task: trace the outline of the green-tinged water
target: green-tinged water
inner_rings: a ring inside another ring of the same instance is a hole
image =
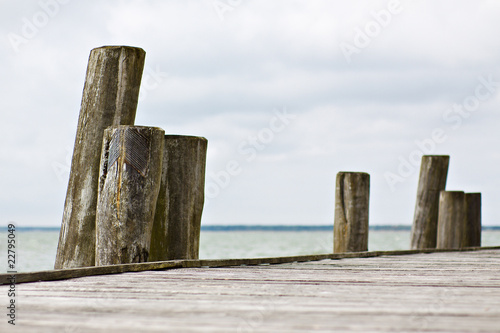
[[[331,253],[333,246],[333,231],[202,231],[200,243],[200,259],[242,258],[285,256]],[[21,272],[48,270],[53,269],[59,233],[58,231],[16,231],[16,271]],[[404,250],[409,249],[410,237],[410,232],[406,230],[400,231],[370,230],[369,237],[369,251],[390,250]],[[482,234],[482,246],[500,246],[500,230],[485,230]],[[0,265],[0,272],[5,272],[9,270],[7,266],[7,233],[3,231],[0,234],[0,254],[4,258]]]

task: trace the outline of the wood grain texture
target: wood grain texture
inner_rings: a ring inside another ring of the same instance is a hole
[[[382,256],[402,256],[410,254],[415,254],[441,252],[471,251],[500,249],[500,247],[471,247],[457,250],[455,249],[435,249],[413,250],[384,251],[356,252],[333,254],[323,254],[279,257],[257,258],[229,259],[176,260],[128,264],[122,264],[105,266],[77,268],[34,272],[16,273],[16,279],[17,283],[22,283],[59,280],[97,275],[122,273],[174,268],[215,267],[220,267],[264,265],[314,261],[329,259],[333,260],[351,258],[370,258]],[[10,274],[0,274],[0,285],[9,284]]]
[[[368,251],[369,198],[370,188],[370,177],[368,173],[354,172],[338,172],[336,180],[335,213],[334,224],[334,253]]]
[[[443,248],[458,249],[462,247],[464,237],[466,217],[466,212],[465,193],[462,191],[440,191],[438,220],[437,243],[437,249]]]
[[[465,247],[477,246],[481,246],[481,232],[482,228],[481,213],[481,193],[466,193],[465,196],[466,216],[464,236],[462,246]]]
[[[419,179],[414,216],[411,234],[411,249],[415,249],[436,248],[437,236],[437,228],[439,201],[439,193],[445,189],[448,171],[449,161],[449,156],[443,155],[422,155],[420,174]]]
[[[146,52],[139,48],[121,46],[96,48],[91,51],[88,64],[81,106],[70,173],[55,264],[56,269],[92,266],[95,264],[95,225],[100,158],[103,135],[106,128],[112,125],[134,125],[140,85]]]
[[[151,241],[150,261],[154,261],[178,259],[198,259],[201,222],[204,201],[205,169],[208,140],[202,137],[175,135],[165,135],[163,159],[163,169],[160,190],[157,202]]]
[[[151,237],[154,219],[154,213],[159,192],[162,169],[164,138],[164,130],[155,127],[135,126],[122,126],[109,127],[105,130],[102,151],[96,221],[96,251],[95,256],[96,266],[130,263],[146,262],[149,258]]]
[[[500,263],[500,248],[474,251],[438,252],[396,256],[389,255],[371,258],[354,258],[274,265],[162,270],[87,277],[62,281],[30,283],[18,285],[18,319],[16,328],[24,332],[270,332],[419,332],[498,332],[500,313],[500,281],[497,274]],[[0,286],[1,301],[5,302],[7,286]],[[4,319],[0,324],[1,331],[8,327]]]

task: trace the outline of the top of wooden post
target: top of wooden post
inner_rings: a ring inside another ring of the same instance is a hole
[[[123,45],[104,45],[106,46],[97,47],[92,49],[91,52],[95,50],[102,49],[121,49],[123,48],[134,49],[144,53],[145,55],[145,51],[142,48],[129,46]]]
[[[342,174],[353,174],[368,175],[369,177],[369,173],[363,172],[346,171],[339,171],[337,174],[337,175]]]
[[[446,182],[450,157],[449,155],[423,155],[422,158],[421,167],[418,186],[420,194],[425,194],[421,191],[441,191],[445,189]]]
[[[186,135],[172,134],[167,134],[166,133],[165,138],[172,139],[178,139],[191,140],[195,139],[197,140],[201,140],[208,141],[205,137],[197,136]]]

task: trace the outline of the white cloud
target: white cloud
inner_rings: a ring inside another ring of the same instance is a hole
[[[91,49],[104,45],[133,45],[146,49],[146,67],[166,74],[152,84],[138,107],[137,124],[161,126],[169,133],[205,136],[209,139],[207,174],[219,172],[231,160],[239,161],[243,170],[218,196],[207,203],[203,223],[332,223],[335,175],[339,171],[370,171],[372,183],[371,222],[411,224],[415,197],[418,170],[391,192],[383,173],[397,170],[400,155],[405,158],[418,147],[415,142],[427,139],[435,128],[444,128],[449,139],[436,147],[436,153],[451,154],[449,185],[453,188],[483,192],[483,215],[485,224],[497,224],[500,216],[494,209],[494,202],[498,201],[496,171],[500,157],[496,154],[500,141],[496,127],[500,98],[498,93],[486,101],[454,131],[442,118],[444,111],[472,94],[480,76],[492,75],[500,82],[498,59],[500,47],[494,32],[499,30],[499,6],[496,1],[401,1],[402,11],[348,63],[338,46],[342,42],[353,42],[357,28],[363,29],[374,16],[370,13],[387,9],[388,1],[243,1],[220,20],[212,1],[150,2],[124,1],[109,3],[71,1],[61,7],[57,14],[15,53],[7,38],[9,33],[21,34],[24,17],[30,19],[41,9],[38,1],[2,2],[0,55],[2,103],[0,129],[1,162],[3,174],[0,178],[2,218],[40,224],[60,225],[67,175],[58,175],[53,169],[54,162],[67,167],[67,148],[73,145],[87,59]],[[238,145],[268,126],[274,110],[284,108],[298,117],[249,163],[238,150]]]

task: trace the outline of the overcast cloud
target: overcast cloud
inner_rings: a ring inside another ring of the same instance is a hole
[[[202,224],[333,224],[336,173],[340,171],[363,171],[371,174],[370,224],[412,224],[419,165],[420,152],[451,155],[447,189],[483,193],[483,225],[499,225],[500,212],[495,208],[499,201],[500,125],[500,38],[500,1],[468,1],[274,1],[258,0],[142,1],[0,0],[0,110],[2,117],[0,124],[0,217],[4,224],[11,220],[22,226],[60,226],[89,50],[104,45],[126,45],[142,47],[147,54],[136,124],[162,127],[167,133],[205,136],[209,141],[206,179],[207,195]]]

